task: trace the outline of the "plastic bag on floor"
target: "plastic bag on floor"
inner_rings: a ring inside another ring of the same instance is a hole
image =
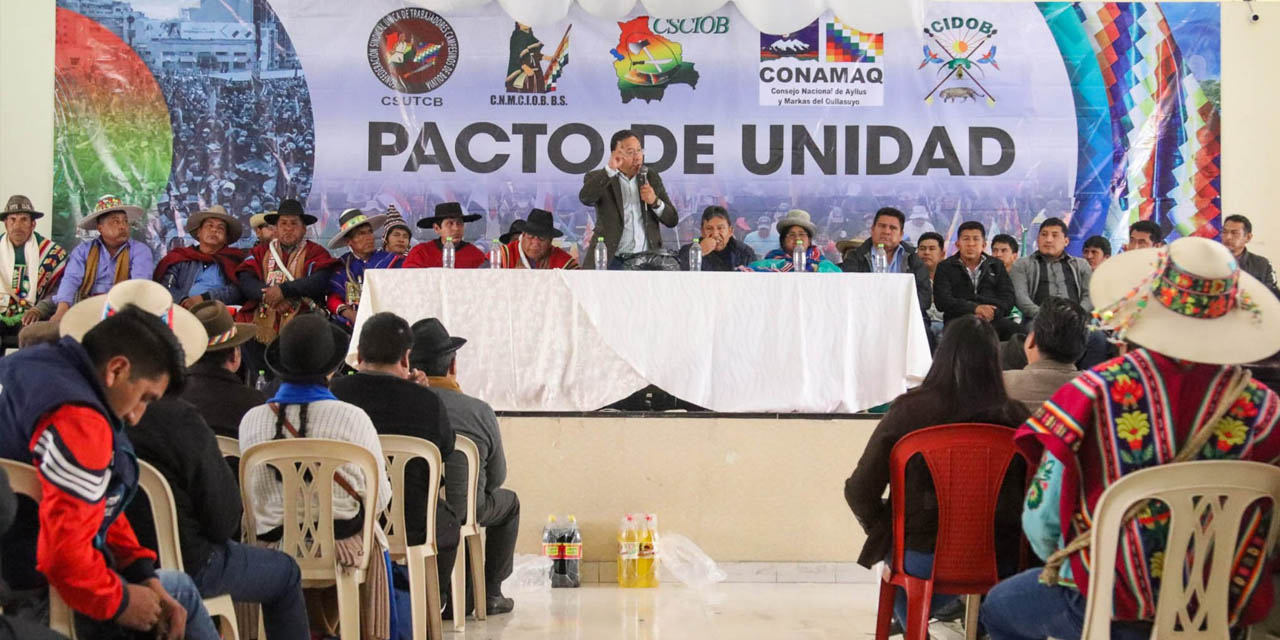
[[[725,580],[727,576],[708,555],[703,552],[692,540],[678,533],[664,533],[662,540],[661,561],[664,568],[681,583],[693,588],[704,588]]]
[[[551,575],[552,559],[546,556],[529,554],[517,554],[514,558],[512,574],[502,584],[502,593],[506,596],[512,596],[518,594],[531,594],[551,590]]]

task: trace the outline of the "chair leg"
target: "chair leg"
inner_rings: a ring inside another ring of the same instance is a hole
[[[466,546],[464,542],[459,545],[458,553],[456,554],[451,576],[451,588],[450,592],[453,626],[455,631],[461,631],[465,629],[466,606],[465,602],[466,584]]]
[[[928,640],[928,631],[932,586],[929,581],[908,577],[906,582],[907,602],[908,613],[905,628],[904,640]]]
[[[888,640],[890,627],[893,616],[893,606],[896,593],[896,589],[894,585],[886,581],[881,581],[880,588],[875,635],[875,640]]]
[[[360,623],[361,619],[359,591],[359,585],[353,575],[344,575],[340,570],[336,582],[337,597],[339,612],[339,636],[341,640],[360,640],[362,635]]]
[[[981,594],[969,594],[964,596],[966,606],[965,610],[964,625],[966,640],[978,640],[978,623],[981,598]]]
[[[431,613],[427,605],[427,588],[424,563],[415,562],[411,554],[408,560],[408,571],[410,590],[412,636],[413,640],[427,640],[427,620]]]
[[[475,616],[477,620],[485,620],[487,612],[487,600],[484,561],[484,543],[483,536],[479,534],[468,538],[468,547],[471,551],[470,556],[473,589],[472,590],[475,601]]]
[[[438,556],[433,555],[425,558],[425,567],[427,590],[427,610],[428,636],[433,640],[443,640],[443,624],[441,614],[442,605],[440,591],[440,582],[438,570]]]

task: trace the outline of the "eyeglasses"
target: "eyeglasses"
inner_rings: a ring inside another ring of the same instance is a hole
[[[640,149],[622,150],[621,151],[624,156],[631,157],[639,157],[643,155],[644,151],[641,147]]]

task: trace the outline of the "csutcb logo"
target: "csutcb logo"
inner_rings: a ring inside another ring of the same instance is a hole
[[[399,92],[414,94],[432,91],[447,81],[456,68],[458,57],[458,39],[450,24],[439,15],[426,9],[406,8],[391,12],[378,21],[369,37],[367,51],[370,67],[379,80],[388,87]]]

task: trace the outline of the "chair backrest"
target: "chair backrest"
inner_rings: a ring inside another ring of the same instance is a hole
[[[39,504],[42,498],[42,490],[39,477],[36,470],[32,465],[12,460],[0,459],[0,467],[6,471],[11,487],[15,493],[26,496]],[[62,599],[54,588],[49,588],[49,628],[73,640],[76,638],[74,626],[74,614]]]
[[[434,549],[435,537],[436,503],[439,497],[440,478],[443,469],[441,452],[434,443],[420,438],[398,435],[383,435],[379,437],[392,490],[392,498],[383,514],[383,529],[388,541],[389,551],[394,555],[404,554],[408,547],[406,522],[404,513],[405,471],[410,461],[421,458],[427,463],[429,482],[427,496],[425,545]]]
[[[476,515],[477,496],[479,465],[479,455],[477,446],[469,437],[458,434],[455,438],[455,450],[463,454],[466,459],[468,467],[466,482],[466,489],[467,503],[464,524],[471,525],[477,524]]]
[[[1090,575],[1083,638],[1110,638],[1117,551],[1125,512],[1134,504],[1145,499],[1156,499],[1168,506],[1170,519],[1152,638],[1229,638],[1228,594],[1242,522],[1249,507],[1260,500],[1271,499],[1271,521],[1264,550],[1270,551],[1276,543],[1278,513],[1275,508],[1280,502],[1280,468],[1260,462],[1234,461],[1197,461],[1157,466],[1125,475],[1105,490],[1095,506],[1091,536],[1091,565],[1096,568]]]
[[[173,494],[165,477],[152,465],[139,459],[139,485],[149,501],[156,538],[158,560],[162,568],[180,571],[184,570],[181,553],[179,531]]]
[[[1015,455],[1021,455],[1013,443],[1014,430],[1005,426],[973,423],[941,425],[912,432],[898,441],[890,453],[890,482],[892,502],[894,539],[893,571],[901,573],[903,564],[905,500],[905,474],[908,461],[917,454],[922,456],[931,476],[938,502],[938,526],[933,566],[935,589],[940,585],[949,585],[956,593],[982,593],[999,582],[995,552],[995,514],[998,497],[1008,469]]]
[[[381,462],[365,448],[350,442],[307,437],[276,440],[257,444],[244,451],[240,463],[240,484],[249,532],[257,532],[250,478],[251,470],[264,464],[277,471],[282,485],[283,533],[279,549],[296,559],[304,580],[332,579],[337,563],[335,548],[333,504],[334,491],[344,491],[335,484],[334,477],[343,465],[353,465],[364,477],[365,492],[362,497],[363,513],[363,558],[369,562],[379,491],[378,469]]]
[[[229,458],[239,458],[241,454],[238,440],[230,437],[218,435],[215,438],[221,454],[224,459]]]

